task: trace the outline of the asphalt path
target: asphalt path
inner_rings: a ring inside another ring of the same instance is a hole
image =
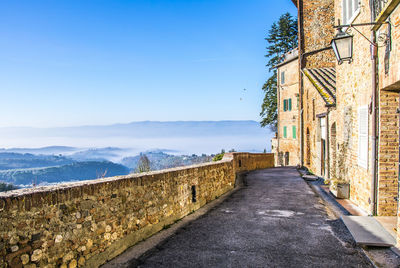
[[[224,201],[196,220],[189,223],[163,242],[139,258],[131,261],[129,267],[137,267],[373,267],[360,249],[356,247],[353,239],[340,219],[336,219],[334,215],[324,203],[300,176],[295,168],[285,167],[261,170],[250,172],[245,179],[245,186],[231,195]]]

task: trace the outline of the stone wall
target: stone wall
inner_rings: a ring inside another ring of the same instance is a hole
[[[358,109],[363,106],[369,106],[372,99],[372,64],[370,50],[370,43],[365,38],[352,29],[350,33],[353,35],[353,45],[354,49],[353,60],[351,63],[345,62],[342,65],[336,64],[336,97],[337,103],[336,116],[337,144],[338,148],[337,153],[337,174],[340,179],[344,179],[350,182],[350,199],[361,208],[366,211],[370,211],[372,170],[372,141],[371,137],[372,131],[372,117],[370,112],[368,116],[368,124],[369,128],[368,135],[368,163],[367,168],[361,167],[358,163],[359,124],[358,113]],[[371,14],[369,7],[369,1],[362,0],[360,6],[360,12],[353,23],[370,22]],[[342,18],[342,0],[335,0],[335,18]],[[370,27],[357,27],[357,29],[369,38],[371,34]]]
[[[159,231],[212,200],[234,188],[236,173],[247,170],[272,167],[274,163],[273,154],[232,153],[227,155],[222,161],[147,173],[101,179],[48,187],[19,190],[0,194],[0,267],[21,267],[25,264],[29,267],[75,267],[79,266],[96,267],[121,253],[129,247]]]
[[[399,115],[396,110],[399,106],[399,92],[381,91],[380,96],[379,109],[380,113],[378,159],[378,175],[379,173],[377,204],[378,215],[383,216],[392,216],[396,215],[397,209],[397,203],[396,198],[398,195],[398,180],[399,158]]]
[[[316,1],[308,0],[301,1],[300,19],[299,23],[300,29],[300,47],[303,55],[300,64],[301,69],[306,68],[322,68],[335,66],[335,57],[331,49],[320,51],[321,50],[330,47],[330,43],[335,32],[332,26],[334,25],[334,0],[320,0]],[[325,176],[321,167],[321,149],[320,120],[326,120],[326,118],[316,118],[316,115],[328,112],[328,110],[323,99],[316,89],[305,75],[301,74],[302,86],[303,116],[303,159],[304,165],[317,175],[321,176]],[[329,169],[326,164],[325,170]]]
[[[303,53],[309,53],[324,48],[329,47],[331,40],[335,33],[333,28],[334,22],[334,0],[302,0],[301,20],[300,23],[302,23],[303,30],[301,32],[302,35],[300,39]],[[332,50],[327,50],[319,53],[309,54],[304,57],[302,67],[310,68],[335,67],[335,58]]]

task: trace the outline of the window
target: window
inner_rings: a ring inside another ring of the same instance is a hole
[[[321,136],[317,138],[325,140],[326,138],[326,133],[327,135],[326,128],[326,118],[324,117],[322,118],[320,118],[320,131],[319,136]]]
[[[368,107],[366,106],[361,106],[363,107],[359,107],[358,112],[359,129],[358,138],[358,165],[366,169],[368,168]]]
[[[283,101],[283,111],[287,111],[287,101],[285,98]]]
[[[296,126],[292,126],[292,135],[293,139],[296,139]]]
[[[288,99],[288,110],[291,111],[292,109],[292,100],[290,99]]]
[[[342,0],[342,17],[343,23],[341,24],[348,24],[352,23],[360,11],[360,7],[359,0]]]
[[[286,138],[287,138],[287,128],[285,125],[283,128],[283,137]]]
[[[281,85],[284,84],[285,84],[285,73],[283,70],[281,73]]]

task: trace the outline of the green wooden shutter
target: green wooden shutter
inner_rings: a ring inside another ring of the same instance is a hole
[[[288,110],[291,111],[292,109],[292,99],[290,99],[292,98],[288,99]]]
[[[296,126],[292,126],[292,133],[293,139],[296,139]]]
[[[283,102],[283,107],[284,105],[283,110],[286,111],[287,111],[287,102],[286,98]]]
[[[283,134],[284,138],[287,138],[287,128],[285,125],[283,129]]]

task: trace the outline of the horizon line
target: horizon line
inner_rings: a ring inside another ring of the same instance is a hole
[[[254,120],[250,119],[246,120],[243,119],[239,120],[173,120],[169,121],[157,120],[148,120],[136,121],[132,121],[125,123],[121,123],[99,124],[95,124],[91,125],[87,124],[83,125],[79,125],[59,126],[0,126],[0,129],[11,128],[34,128],[39,129],[60,128],[69,128],[90,127],[102,127],[106,126],[127,125],[137,123],[175,123],[196,122],[200,123],[205,122],[255,122],[259,123],[259,121]]]

